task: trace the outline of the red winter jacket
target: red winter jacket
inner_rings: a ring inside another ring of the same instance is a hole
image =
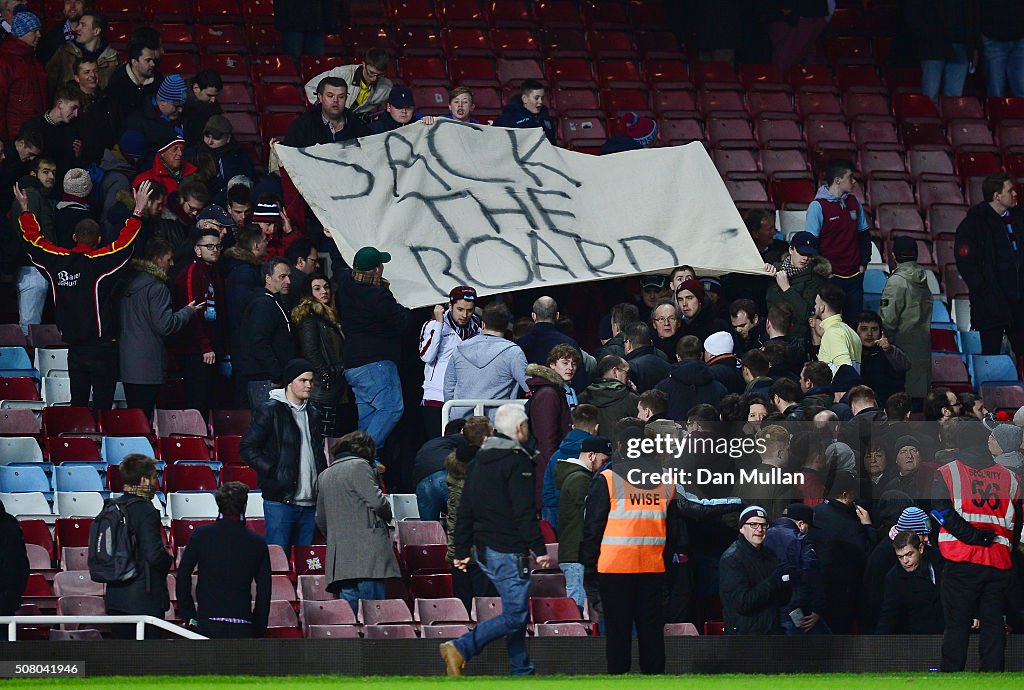
[[[561,442],[572,428],[572,420],[561,376],[547,366],[532,364],[526,368],[527,382],[529,389],[529,419],[531,431],[536,441],[537,454],[534,458],[538,506],[546,466],[552,454],[558,449]]]
[[[140,183],[146,180],[156,180],[162,183],[166,188],[169,195],[178,191],[179,187],[180,181],[196,173],[199,168],[185,160],[182,161],[182,173],[180,180],[176,180],[169,172],[161,159],[159,154],[156,154],[152,168],[141,173],[136,177],[132,185],[133,189],[137,189]]]
[[[48,104],[46,75],[45,66],[34,56],[34,49],[26,43],[11,35],[0,44],[0,138],[5,141],[10,141],[15,138],[22,124],[46,111]]]
[[[185,327],[175,335],[172,345],[172,350],[178,354],[204,354],[210,352],[221,355],[225,352],[222,335],[222,327],[226,314],[225,291],[222,277],[216,266],[212,267],[197,258],[179,272],[175,279],[173,289],[173,304],[175,309],[181,308],[191,302],[206,302],[206,307],[187,323]]]

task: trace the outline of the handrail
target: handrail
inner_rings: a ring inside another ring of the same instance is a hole
[[[159,618],[147,615],[94,615],[68,616],[48,615],[46,616],[8,616],[0,617],[0,625],[8,625],[8,641],[12,642],[17,641],[17,625],[30,625],[37,624],[52,625],[85,623],[90,624],[107,624],[128,623],[136,625],[136,640],[145,639],[144,626],[148,624],[187,639],[204,640],[208,638],[192,631]]]
[[[458,408],[470,407],[474,407],[474,415],[483,415],[485,407],[499,407],[506,404],[516,404],[525,405],[527,399],[454,399],[445,402],[442,407],[441,414],[441,429],[442,433],[449,420],[450,412],[453,407],[460,407]]]

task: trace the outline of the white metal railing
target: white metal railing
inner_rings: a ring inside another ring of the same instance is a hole
[[[443,403],[441,414],[441,429],[442,433],[449,420],[452,407],[461,408],[472,407],[474,411],[474,415],[483,415],[486,408],[496,408],[506,404],[516,404],[525,405],[527,399],[455,399]]]
[[[142,640],[145,636],[145,626],[148,624],[187,639],[204,640],[208,638],[187,629],[156,617],[145,615],[117,615],[101,616],[97,615],[67,616],[16,616],[0,617],[0,625],[8,626],[8,641],[12,642],[17,641],[17,625],[33,626],[38,625],[87,624],[136,624],[136,640]]]

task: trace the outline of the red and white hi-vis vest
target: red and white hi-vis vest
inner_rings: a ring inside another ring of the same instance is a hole
[[[942,527],[939,532],[939,550],[947,560],[958,562],[968,562],[1004,570],[1011,569],[1011,544],[1015,514],[1014,503],[1020,499],[1020,488],[1016,476],[1007,468],[997,464],[985,469],[973,468],[959,461],[955,461],[941,467],[938,471],[950,494],[954,510],[975,528],[995,532],[995,537],[990,546],[969,545],[956,538]]]

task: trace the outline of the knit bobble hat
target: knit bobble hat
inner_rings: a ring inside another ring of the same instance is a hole
[[[699,301],[703,302],[706,294],[704,285],[700,280],[694,279],[688,279],[680,284],[676,291],[676,294],[683,290],[689,290]]]
[[[657,122],[649,117],[641,116],[634,112],[629,112],[623,118],[626,134],[632,138],[642,146],[648,146],[654,142],[658,132]]]
[[[29,11],[26,10],[18,12],[17,10],[11,23],[12,29],[12,34],[16,37],[21,37],[29,33],[34,30],[42,30],[42,24],[38,17]]]
[[[179,104],[185,104],[185,99],[186,87],[185,82],[181,75],[177,74],[166,75],[157,92],[157,99],[167,102]]]
[[[63,184],[64,191],[68,194],[81,198],[85,198],[89,196],[93,189],[93,183],[87,171],[80,168],[72,168],[65,174]]]

